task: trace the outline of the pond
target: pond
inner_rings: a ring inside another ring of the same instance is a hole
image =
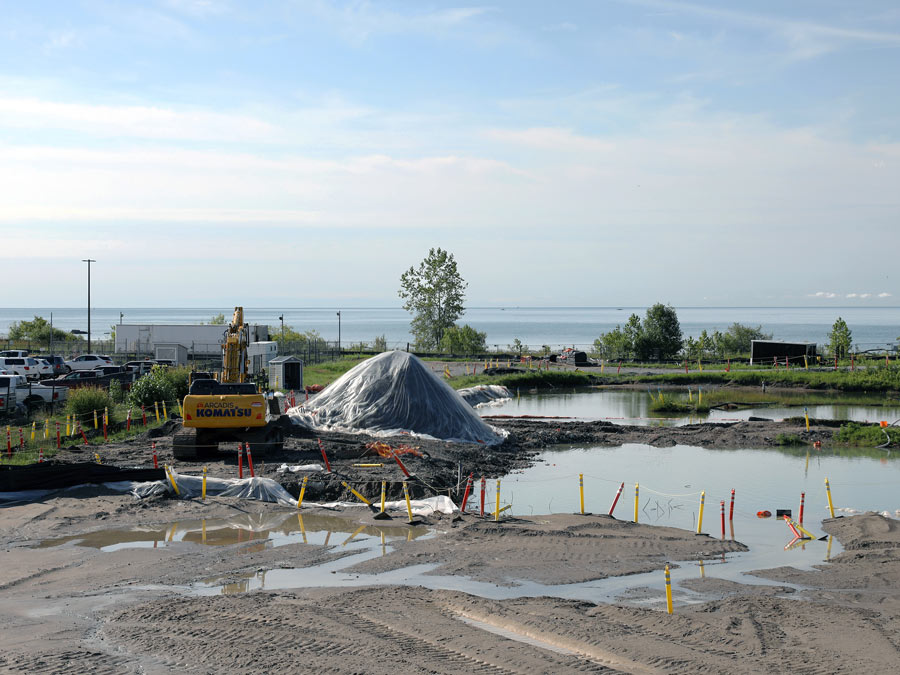
[[[705,421],[723,422],[745,420],[751,416],[764,417],[777,420],[787,417],[802,416],[804,408],[800,406],[755,407],[738,410],[712,410],[708,415],[678,416],[650,412],[651,399],[647,390],[568,389],[520,395],[501,405],[479,408],[481,416],[502,415],[529,415],[553,417],[569,417],[581,420],[603,420],[619,424],[640,425],[680,425]],[[875,405],[885,399],[872,395],[872,405],[807,405],[810,418],[877,422],[881,420],[892,422],[900,419],[900,406],[887,406]],[[680,390],[666,389],[665,393],[687,394],[685,388]]]

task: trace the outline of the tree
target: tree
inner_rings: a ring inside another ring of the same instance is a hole
[[[51,339],[51,328],[49,322],[41,316],[35,316],[33,321],[29,321],[13,322],[10,326],[8,336],[11,341],[29,341],[49,343]],[[54,342],[71,341],[78,341],[82,339],[81,337],[56,328],[52,328],[52,339]]]
[[[641,325],[641,332],[635,344],[635,351],[638,358],[643,359],[657,358],[663,360],[674,358],[682,348],[682,333],[675,309],[669,305],[657,303],[648,309]]]
[[[466,324],[461,326],[454,325],[447,329],[444,334],[441,341],[441,351],[452,354],[469,355],[486,352],[486,332],[480,332]]]
[[[210,325],[225,325],[225,317],[224,313],[220,313],[212,317],[211,317],[208,323]]]
[[[445,332],[450,328],[464,311],[464,292],[467,285],[458,272],[456,262],[452,254],[439,248],[432,248],[426,258],[419,264],[418,268],[411,267],[400,277],[401,286],[397,294],[405,300],[403,308],[413,314],[410,330],[416,339],[416,347],[423,349],[439,349]]]
[[[828,348],[830,352],[840,359],[845,358],[850,351],[851,345],[852,333],[845,321],[839,316],[832,327]]]
[[[743,325],[739,323],[733,323],[724,335],[718,333],[714,334],[714,338],[719,335],[718,339],[714,339],[716,350],[721,357],[730,354],[749,354],[751,350],[751,342],[754,340],[771,340],[773,335],[762,332],[761,326],[753,327]]]

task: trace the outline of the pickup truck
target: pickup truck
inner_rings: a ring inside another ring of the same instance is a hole
[[[24,376],[18,375],[0,375],[0,412],[15,412],[17,408],[23,408],[28,411],[34,411],[51,404],[63,403],[68,395],[67,387],[51,386],[28,382]]]

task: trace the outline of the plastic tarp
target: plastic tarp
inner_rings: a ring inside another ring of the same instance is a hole
[[[350,370],[310,401],[289,410],[288,415],[294,423],[314,430],[364,433],[376,436],[391,436],[405,434],[456,442],[481,443],[490,445],[502,442],[506,436],[505,431],[487,425],[461,396],[414,355],[400,351],[390,351],[369,359]]]
[[[253,499],[296,508],[298,502],[282,486],[272,479],[259,477],[240,479],[207,478],[207,495]],[[436,512],[450,514],[458,510],[456,506],[448,496],[439,495],[430,498],[409,500],[413,514],[426,516]],[[175,495],[170,480],[141,483],[124,483],[119,485],[129,487],[132,494],[139,499],[157,495]],[[199,498],[202,493],[202,477],[173,473],[172,476],[177,484],[180,498]],[[304,505],[333,509],[365,506],[358,502],[339,502],[317,503],[304,501]],[[406,500],[385,502],[385,511],[406,511]]]
[[[505,402],[510,400],[512,396],[511,392],[508,388],[498,385],[479,385],[472,387],[458,390],[458,394],[470,405],[474,408],[502,405]]]
[[[289,473],[312,472],[314,473],[319,472],[324,472],[325,468],[319,464],[293,465],[282,463],[277,470],[278,473]]]

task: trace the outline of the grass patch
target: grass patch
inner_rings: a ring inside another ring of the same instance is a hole
[[[565,371],[537,371],[499,375],[474,375],[454,377],[447,382],[456,389],[466,388],[482,384],[493,384],[505,386],[512,390],[516,389],[535,388],[585,387],[593,384],[595,378],[585,372]]]
[[[712,407],[728,404],[733,404],[739,407],[754,407],[777,406],[785,407],[798,406],[833,405],[888,406],[900,406],[900,400],[895,396],[872,394],[857,392],[830,392],[803,390],[792,391],[788,390],[777,391],[715,389],[704,392],[704,401],[708,401]]]
[[[693,371],[689,373],[677,372],[648,375],[634,375],[630,374],[602,376],[602,382],[611,384],[624,382],[666,384],[708,384],[715,383],[745,386],[761,386],[764,381],[769,386],[800,387],[825,390],[829,389],[852,392],[900,392],[900,368],[895,364],[888,366],[870,366],[866,370],[846,371],[809,371],[801,369],[756,371],[708,372]]]
[[[890,446],[896,446],[900,440],[900,429],[890,427],[884,430],[878,425],[869,425],[852,422],[848,422],[840,427],[834,437],[834,441],[841,444],[860,447],[874,447],[882,445],[890,441]]]
[[[698,404],[697,401],[671,395],[662,394],[652,398],[649,410],[655,413],[688,414],[704,414],[710,412],[710,406],[705,400],[702,404]]]
[[[342,358],[341,360],[313,365],[305,365],[303,371],[303,377],[304,385],[308,386],[315,385],[327,385],[337,379],[348,371],[371,357],[353,357],[351,358]]]

